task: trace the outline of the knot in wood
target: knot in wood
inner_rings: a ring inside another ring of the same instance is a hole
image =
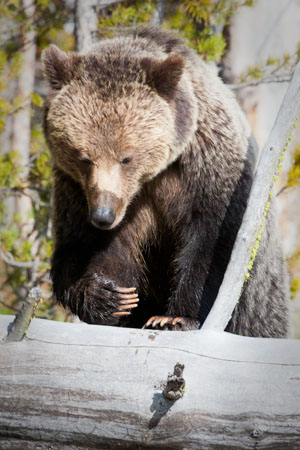
[[[177,363],[174,367],[173,374],[169,373],[166,386],[165,387],[163,391],[163,394],[167,399],[172,400],[177,400],[183,396],[185,385],[185,381],[183,377],[182,376],[184,368],[184,364]]]

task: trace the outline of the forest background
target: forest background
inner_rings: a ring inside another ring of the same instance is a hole
[[[43,298],[36,311],[36,316],[50,319],[70,321],[72,316],[53,302],[49,275],[50,261],[53,245],[51,230],[51,190],[52,180],[50,154],[42,134],[42,108],[47,88],[43,78],[40,58],[42,50],[52,42],[65,51],[76,50],[76,5],[74,0],[0,0],[0,252],[0,314],[14,314],[32,287],[41,286]],[[248,117],[260,146],[264,144],[269,125],[274,119],[280,105],[274,107],[274,97],[280,99],[286,88],[296,64],[300,58],[300,32],[297,40],[287,25],[277,23],[284,17],[300,30],[300,0],[181,0],[145,0],[116,2],[99,0],[94,2],[98,23],[93,36],[94,40],[110,37],[120,28],[133,27],[149,23],[177,30],[204,59],[215,66],[221,77],[236,93]],[[299,187],[300,183],[300,136],[298,131],[283,165],[283,172],[277,186],[277,192],[284,247],[291,279],[291,307],[293,314],[293,336],[300,338],[300,213]],[[250,52],[256,46],[246,28],[257,22],[266,35],[258,36],[256,42],[280,38],[276,51],[265,55],[261,52]],[[273,99],[270,109],[261,106],[268,104],[266,97]],[[274,26],[267,30],[266,25],[272,17]]]

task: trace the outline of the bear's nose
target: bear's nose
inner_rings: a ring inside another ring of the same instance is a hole
[[[111,226],[115,219],[115,213],[112,209],[104,207],[100,207],[93,209],[90,214],[90,219],[94,226],[101,229],[107,229]]]

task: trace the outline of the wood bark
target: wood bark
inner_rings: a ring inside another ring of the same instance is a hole
[[[38,319],[34,319],[23,342],[0,343],[0,449],[85,449],[193,449],[210,450],[248,449],[295,450],[300,448],[300,341],[250,338],[212,331],[170,332],[63,323]],[[183,397],[176,401],[166,400],[162,393],[169,373],[177,362],[185,366],[183,374],[186,386]],[[5,339],[7,328],[13,317],[0,316],[0,338]]]
[[[297,64],[291,83],[287,91],[270,135],[263,149],[257,168],[248,203],[241,227],[238,233],[226,272],[216,300],[205,322],[202,326],[203,330],[212,329],[223,331],[226,327],[231,317],[240,295],[245,278],[252,251],[264,217],[264,213],[267,203],[270,199],[270,194],[274,181],[274,175],[279,164],[279,159],[282,154],[284,149],[290,138],[294,126],[299,118],[300,110],[300,63]]]

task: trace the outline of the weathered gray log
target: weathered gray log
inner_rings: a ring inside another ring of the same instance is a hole
[[[22,343],[0,343],[0,449],[6,449],[120,449],[223,449],[249,449],[292,450],[300,449],[300,341],[250,338],[211,331],[175,332],[128,329],[80,324],[70,324],[38,319],[34,319]],[[166,400],[162,394],[167,377],[177,362],[185,366],[183,375],[186,385],[183,397],[174,402]],[[0,316],[0,337],[4,340],[11,317]]]
[[[202,326],[203,330],[212,329],[220,331],[225,329],[232,315],[234,309],[238,301],[244,283],[248,265],[250,261],[251,253],[256,241],[273,184],[274,175],[278,166],[280,157],[290,137],[296,121],[300,113],[300,61],[297,65],[291,82],[286,93],[270,135],[263,149],[257,168],[248,203],[242,223],[236,239],[229,263],[221,286],[216,300],[205,322]]]

